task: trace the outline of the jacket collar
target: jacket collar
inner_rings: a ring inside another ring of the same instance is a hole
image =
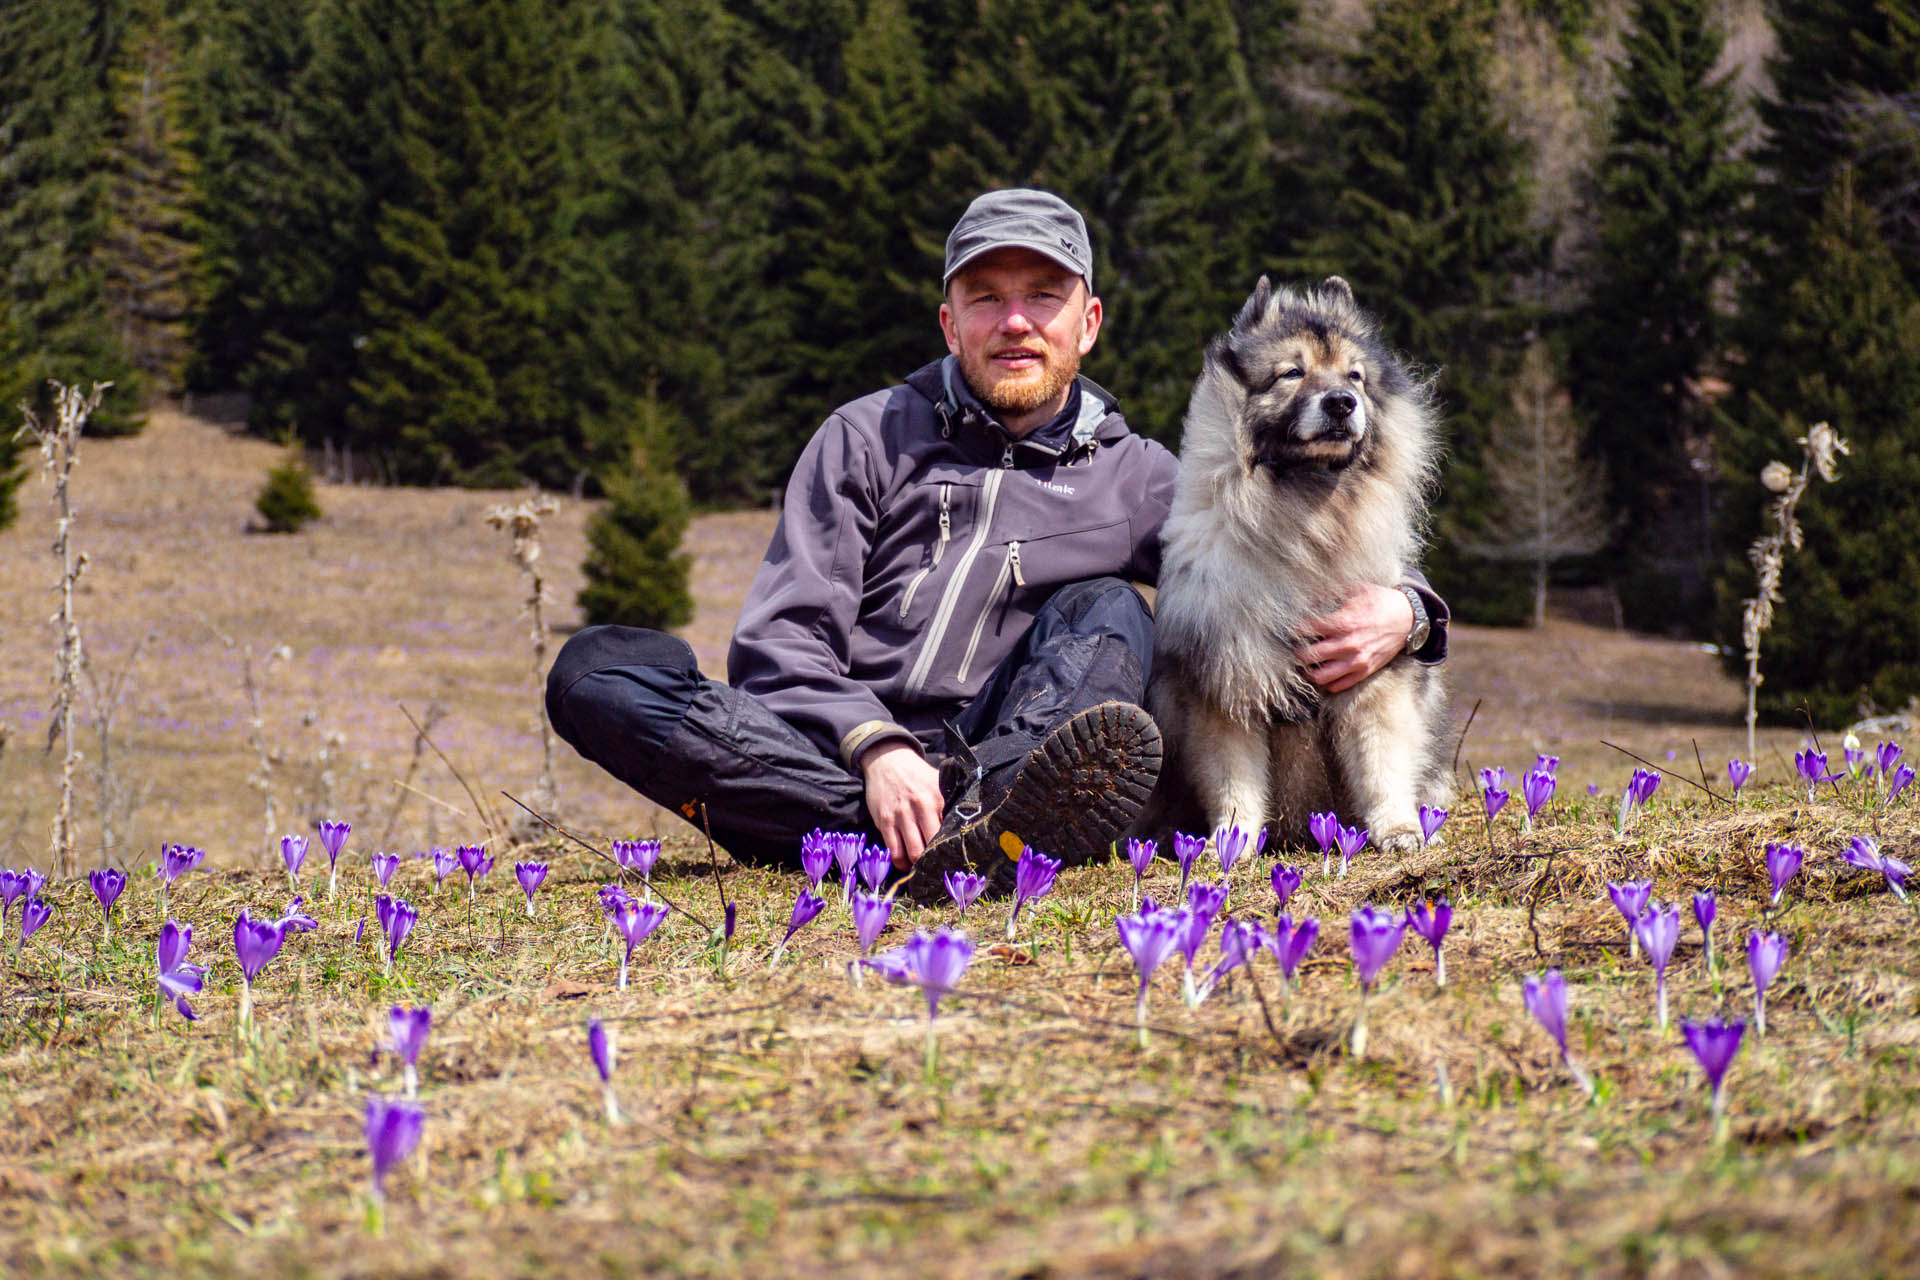
[[[955,356],[950,355],[916,370],[905,382],[932,403],[939,418],[943,435],[962,433],[990,442],[999,451],[1011,446],[1017,453],[1050,460],[1077,455],[1095,443],[1106,444],[1128,433],[1113,395],[1083,375],[1076,379],[1077,395],[1070,397],[1069,410],[1077,403],[1070,429],[1062,433],[1052,424],[1017,440],[977,398],[964,379]]]

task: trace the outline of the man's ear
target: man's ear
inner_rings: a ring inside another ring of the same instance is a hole
[[[1100,299],[1096,296],[1090,296],[1083,313],[1082,330],[1079,345],[1079,352],[1083,356],[1089,353],[1095,344],[1103,321],[1103,307]]]

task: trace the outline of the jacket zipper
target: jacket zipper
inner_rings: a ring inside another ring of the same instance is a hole
[[[940,491],[939,534],[933,550],[930,564],[913,576],[908,585],[898,610],[898,619],[903,622],[908,618],[910,607],[918,588],[935,567],[940,564],[945,548],[951,537],[951,515],[950,510],[951,484],[942,484]]]
[[[911,701],[922,693],[928,680],[932,664],[947,631],[971,567],[988,539],[1000,489],[1005,473],[1003,468],[987,472],[982,490],[980,515],[977,527],[941,596],[921,651],[909,673],[902,697]]]
[[[1010,595],[1010,583],[1024,587],[1026,583],[1022,571],[1019,555],[1020,542],[1012,541],[1008,544],[1007,555],[988,597],[976,620],[956,678],[959,683],[965,683],[987,620],[1004,592]]]

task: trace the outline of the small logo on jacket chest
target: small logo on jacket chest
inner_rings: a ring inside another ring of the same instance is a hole
[[[1073,486],[1051,481],[1037,481],[1040,487],[1054,493],[1066,496],[1073,496],[1076,490]]]

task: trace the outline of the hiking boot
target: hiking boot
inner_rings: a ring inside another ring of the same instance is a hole
[[[942,825],[902,888],[918,903],[938,902],[945,896],[945,874],[968,869],[988,877],[988,894],[999,897],[1013,890],[1017,860],[1027,843],[1072,867],[1103,857],[1140,814],[1155,785],[1162,762],[1162,739],[1157,726],[1145,709],[1130,703],[1108,701],[1078,713],[1056,728],[1028,754],[996,802],[994,779],[971,769],[942,767],[942,785],[965,783],[949,800]]]

